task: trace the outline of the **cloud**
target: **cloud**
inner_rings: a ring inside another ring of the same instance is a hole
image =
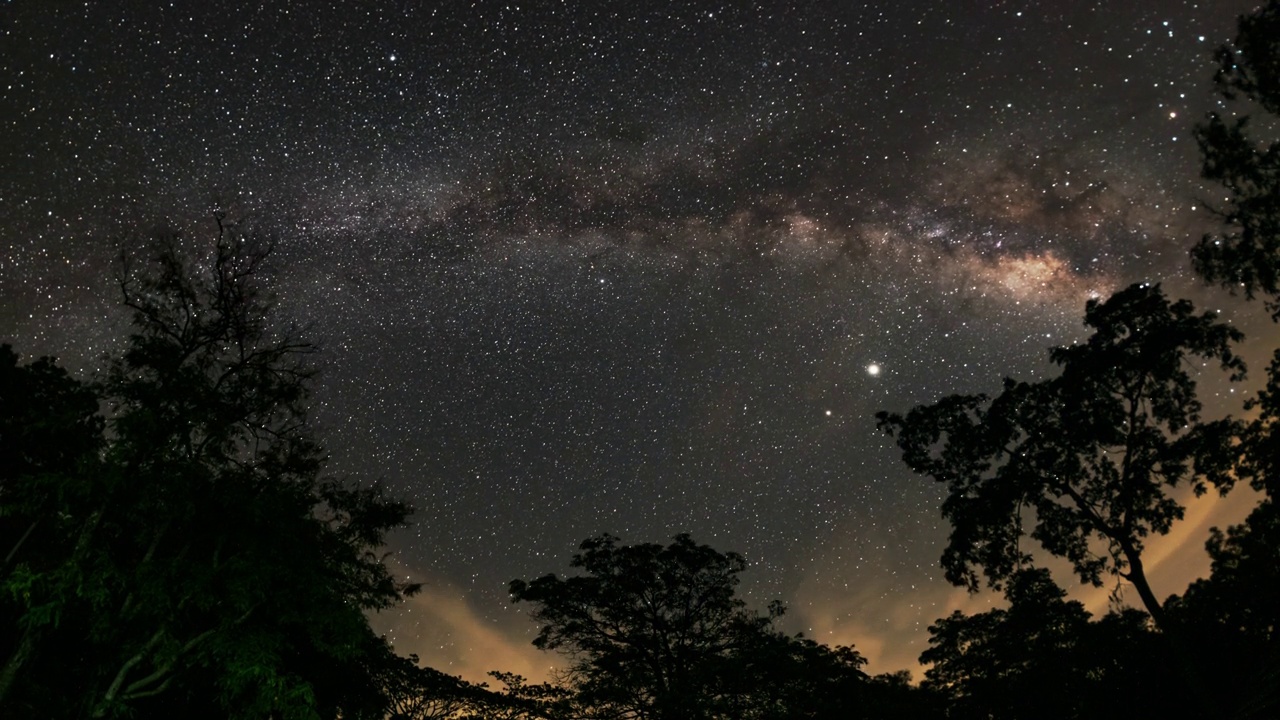
[[[805,582],[801,582],[789,604],[800,627],[815,640],[830,644],[851,644],[869,660],[868,671],[875,674],[908,669],[918,681],[925,669],[918,661],[919,654],[928,647],[928,625],[958,610],[970,616],[1004,605],[1002,595],[986,590],[973,594],[945,583],[936,567],[944,544],[940,534],[926,554],[930,555],[929,569],[904,567],[891,531],[850,524],[833,535],[826,551],[813,559]],[[1190,582],[1209,573],[1209,559],[1203,548],[1211,526],[1222,527],[1242,521],[1259,497],[1247,488],[1239,488],[1223,499],[1212,493],[1196,499],[1188,489],[1179,499],[1187,509],[1184,520],[1174,525],[1169,535],[1149,537],[1144,554],[1147,575],[1159,599],[1182,593]],[[1101,588],[1080,584],[1066,561],[1039,553],[1036,563],[1050,569],[1056,582],[1097,617],[1109,611],[1117,594],[1125,605],[1142,607],[1136,593],[1128,583],[1107,578]]]
[[[489,681],[488,672],[496,670],[517,673],[536,683],[549,680],[556,669],[557,655],[536,650],[531,644],[531,621],[525,633],[507,617],[505,622],[485,617],[470,604],[467,593],[431,578],[425,585],[422,592],[408,599],[398,607],[372,616],[371,623],[376,632],[386,635],[399,655],[417,654],[422,664],[476,683]],[[521,614],[518,619],[528,619]]]

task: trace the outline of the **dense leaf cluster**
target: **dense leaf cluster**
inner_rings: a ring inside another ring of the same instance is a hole
[[[386,532],[402,523],[410,509],[372,487],[358,487],[322,474],[324,455],[306,425],[309,345],[272,326],[269,303],[258,288],[269,248],[222,225],[209,256],[187,258],[173,235],[150,245],[143,263],[125,255],[119,273],[120,292],[133,321],[127,348],[93,384],[76,381],[46,358],[24,366],[9,347],[0,349],[0,536],[5,554],[0,576],[0,707],[6,717],[190,716],[190,708],[221,716],[351,717],[380,711],[381,695],[372,662],[391,653],[370,630],[363,612],[388,607],[413,588],[394,581],[377,553]]]
[[[1201,421],[1192,361],[1215,361],[1239,378],[1245,369],[1230,347],[1242,334],[1210,313],[1196,314],[1188,301],[1169,302],[1158,286],[1138,283],[1104,301],[1089,301],[1084,322],[1095,331],[1085,343],[1053,349],[1051,359],[1062,368],[1058,377],[1034,383],[1007,380],[999,397],[953,396],[902,415],[880,413],[880,426],[895,436],[911,469],[947,484],[948,495],[941,510],[954,528],[942,560],[950,580],[977,590],[979,569],[995,587],[1033,559],[1023,540],[1026,533],[1051,554],[1068,559],[1082,580],[1099,586],[1106,571],[1133,582],[1152,616],[1160,620],[1160,606],[1146,579],[1142,558],[1144,540],[1153,533],[1165,534],[1184,511],[1172,491],[1188,483],[1198,495],[1211,485],[1224,491],[1232,485],[1237,423],[1229,420]]]
[[[1092,718],[1150,716],[1179,717],[1177,679],[1151,661],[1163,651],[1163,643],[1142,612],[1131,609],[1113,612],[1095,622],[1079,602],[1069,601],[1043,568],[1028,568],[1012,574],[1005,588],[1009,607],[967,616],[958,611],[931,626],[930,648],[921,654],[921,662],[930,665],[921,687],[948,697],[949,718]]]
[[[1254,14],[1241,18],[1236,43],[1216,51],[1218,67],[1214,80],[1224,100],[1251,103],[1269,115],[1272,140],[1261,139],[1255,133],[1256,119],[1244,113],[1232,120],[1229,113],[1214,112],[1194,130],[1202,151],[1204,177],[1223,185],[1230,195],[1225,206],[1214,208],[1224,221],[1224,231],[1205,236],[1191,251],[1195,267],[1206,280],[1243,291],[1249,297],[1263,294],[1274,317],[1280,318],[1280,305],[1275,300],[1280,291],[1280,139],[1276,139],[1274,120],[1280,116],[1280,4],[1270,2]]]
[[[626,546],[607,534],[584,542],[571,564],[579,573],[566,577],[548,575],[529,582],[517,580],[510,583],[513,600],[534,604],[533,617],[541,626],[535,645],[564,653],[572,663],[565,679],[574,692],[571,717],[670,720],[933,717],[934,707],[928,695],[893,677],[869,678],[862,669],[866,660],[851,647],[829,647],[800,636],[788,636],[773,627],[783,607],[774,602],[765,614],[751,610],[736,594],[738,575],[747,568],[744,559],[735,553],[721,553],[680,534],[667,546],[650,543]]]

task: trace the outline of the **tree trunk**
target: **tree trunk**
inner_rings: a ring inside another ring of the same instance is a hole
[[[1140,553],[1126,542],[1122,547],[1128,566],[1128,572],[1121,575],[1134,586],[1160,634],[1168,644],[1180,672],[1186,681],[1193,700],[1201,708],[1202,718],[1225,718],[1224,714],[1219,706],[1215,704],[1197,669],[1194,655],[1182,635],[1180,629],[1172,626],[1162,605],[1156,597],[1146,577]]]
[[[4,707],[8,692],[12,686],[18,672],[29,658],[35,647],[35,629],[27,627],[22,633],[19,645],[0,671],[0,708]]]
[[[28,539],[39,523],[38,517],[32,522],[31,522],[27,529],[11,549],[4,560],[3,567],[6,570],[21,547]]]
[[[165,632],[163,628],[156,631],[141,650],[126,660],[119,669],[106,691],[102,699],[96,706],[91,717],[98,718],[103,717],[114,702],[130,672],[134,667],[146,659],[157,645],[163,640]]]
[[[1168,627],[1168,621],[1162,605],[1156,597],[1145,575],[1144,567],[1139,553],[1126,544],[1123,548],[1128,566],[1128,572],[1121,575],[1135,587],[1145,608],[1150,615],[1157,628],[1166,633],[1172,629]]]

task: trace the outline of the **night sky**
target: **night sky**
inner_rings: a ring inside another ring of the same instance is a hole
[[[544,677],[552,658],[528,647],[535,626],[507,600],[506,582],[563,570],[580,540],[607,531],[629,542],[664,541],[679,532],[750,560],[744,591],[753,604],[780,597],[791,607],[783,626],[827,642],[856,643],[876,673],[914,667],[934,618],[992,602],[946,585],[936,564],[948,530],[938,511],[945,489],[908,473],[872,417],[958,392],[996,391],[1001,376],[1045,377],[1048,347],[1083,338],[1083,303],[1138,280],[1158,281],[1264,336],[1263,311],[1197,285],[1185,252],[1213,220],[1198,204],[1222,193],[1201,183],[1191,125],[1213,106],[1211,55],[1252,1],[836,2],[301,2],[13,0],[0,8],[0,340],[29,355],[52,354],[86,377],[120,341],[123,326],[109,278],[116,249],[160,227],[208,237],[215,207],[280,238],[272,277],[282,316],[306,323],[323,350],[312,415],[338,472],[384,482],[419,508],[412,526],[392,539],[397,571],[428,584],[422,595],[374,622],[404,652],[477,681],[491,668]],[[1153,582],[1162,598],[1205,570],[1206,527],[1239,516],[1248,496],[1198,504],[1170,538],[1151,547]],[[1243,393],[1210,384],[1213,407],[1237,412]],[[1106,611],[1108,588],[1074,590],[1095,611]]]

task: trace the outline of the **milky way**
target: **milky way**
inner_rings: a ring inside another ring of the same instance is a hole
[[[786,626],[826,642],[856,642],[878,672],[913,666],[933,618],[975,602],[941,581],[941,490],[905,471],[871,416],[957,392],[994,390],[1001,376],[1047,374],[1046,348],[1080,338],[1083,303],[1135,280],[1157,280],[1214,307],[1234,307],[1190,278],[1185,251],[1212,220],[1199,206],[1213,191],[1198,184],[1191,124],[1212,106],[1210,50],[1226,40],[1250,2],[734,3],[326,3],[130,2],[24,2],[6,6],[0,189],[0,338],[28,354],[53,353],[84,374],[121,338],[109,280],[113,250],[161,226],[208,234],[208,210],[219,206],[280,239],[273,277],[282,315],[309,325],[324,349],[313,411],[337,471],[384,482],[419,508],[412,527],[395,537],[393,563],[428,589],[402,610],[376,619],[403,651],[476,680],[495,667],[542,676],[551,660],[526,647],[532,627],[506,600],[506,581],[564,569],[577,541],[600,532],[655,542],[679,532],[750,559],[749,599],[787,601]],[[1176,592],[1207,564],[1200,549],[1206,527],[1232,509],[1206,506],[1166,550],[1158,591]]]

